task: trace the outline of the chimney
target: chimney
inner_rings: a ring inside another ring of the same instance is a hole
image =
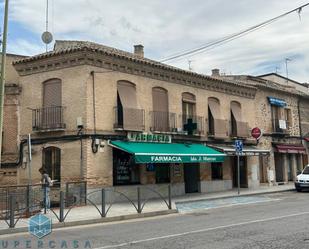
[[[134,54],[140,57],[144,57],[144,46],[140,44],[138,45],[134,45]]]
[[[220,70],[218,69],[212,69],[212,76],[219,77],[220,75]]]

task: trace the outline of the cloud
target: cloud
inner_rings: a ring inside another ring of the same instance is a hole
[[[112,2],[105,0],[50,0],[50,19],[49,26],[56,39],[69,39],[90,40],[132,52],[134,44],[141,43],[145,45],[145,55],[150,58],[159,60],[177,52],[197,47],[225,36],[239,31],[295,8],[305,3],[304,0],[285,1],[279,0],[240,0],[236,1],[224,0],[205,1],[174,0],[167,1],[157,0],[144,1],[140,0],[116,0]],[[299,81],[308,81],[309,66],[309,16],[309,7],[302,9],[301,22],[298,15],[294,13],[279,20],[266,27],[241,38],[195,56],[189,56],[180,60],[170,61],[169,64],[188,69],[188,60],[192,60],[192,67],[198,72],[208,74],[212,68],[216,67],[227,73],[259,74],[268,73],[273,68],[280,67],[284,75],[284,58],[300,55],[289,63],[289,75]],[[39,0],[17,0],[11,1],[10,10],[10,16],[12,20],[31,32],[35,36],[39,37],[45,28],[45,1]],[[24,51],[36,52],[40,49],[43,53],[44,49],[41,44],[32,44],[34,48],[29,47],[28,36],[18,38],[9,49],[17,52],[22,50],[18,45],[22,45]]]

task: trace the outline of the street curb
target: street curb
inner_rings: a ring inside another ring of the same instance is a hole
[[[170,210],[165,210],[149,212],[145,213],[135,214],[124,215],[112,217],[108,217],[95,219],[83,220],[75,221],[71,221],[60,223],[56,223],[52,225],[52,229],[57,228],[69,227],[94,224],[105,223],[119,221],[130,220],[135,219],[152,217],[171,214],[178,213],[178,209],[172,209]],[[26,232],[28,231],[28,227],[22,227],[20,228],[12,228],[4,229],[0,230],[0,235],[13,234]]]
[[[174,205],[181,204],[196,202],[199,202],[211,200],[224,199],[237,197],[250,196],[262,195],[266,194],[270,194],[284,192],[295,191],[295,188],[291,188],[289,189],[279,190],[269,191],[253,193],[249,193],[237,195],[238,194],[233,195],[229,195],[217,197],[207,197],[199,199],[193,200],[189,200],[179,201],[173,202],[176,204]]]

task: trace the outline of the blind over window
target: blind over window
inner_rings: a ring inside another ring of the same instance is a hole
[[[137,109],[138,107],[137,103],[136,90],[135,85],[129,82],[123,81],[119,81],[117,85],[117,88],[118,92],[123,108],[132,108]]]
[[[169,125],[168,95],[167,91],[162,88],[156,87],[152,89],[153,113],[152,120],[152,123],[153,129],[161,131],[168,131]]]
[[[218,100],[215,98],[208,98],[208,105],[212,115],[214,119],[221,119],[221,115],[220,106],[219,100]]]
[[[121,106],[118,106],[118,112],[121,110],[123,118],[123,129],[128,130],[143,130],[143,126],[144,114],[142,110],[138,108],[138,104],[137,100],[136,91],[135,85],[129,82],[125,81],[118,81],[117,85],[117,89],[121,104]]]
[[[152,89],[153,110],[153,111],[160,112],[168,112],[168,95],[166,90],[162,88],[156,87]]]
[[[43,84],[43,107],[61,106],[61,81],[58,79],[50,79],[52,80],[45,81]]]
[[[182,94],[182,101],[185,102],[189,102],[194,103],[196,102],[196,98],[195,95],[187,92],[183,93]]]
[[[233,101],[232,103],[231,101],[231,110],[233,114],[236,121],[236,122],[240,122],[242,121],[241,106],[239,103]]]

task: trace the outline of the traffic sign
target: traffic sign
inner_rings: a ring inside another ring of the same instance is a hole
[[[235,140],[235,150],[237,154],[238,154],[242,153],[243,149],[243,144],[242,140]]]
[[[261,138],[262,134],[262,132],[260,128],[256,127],[252,129],[251,132],[252,137],[258,140]]]

